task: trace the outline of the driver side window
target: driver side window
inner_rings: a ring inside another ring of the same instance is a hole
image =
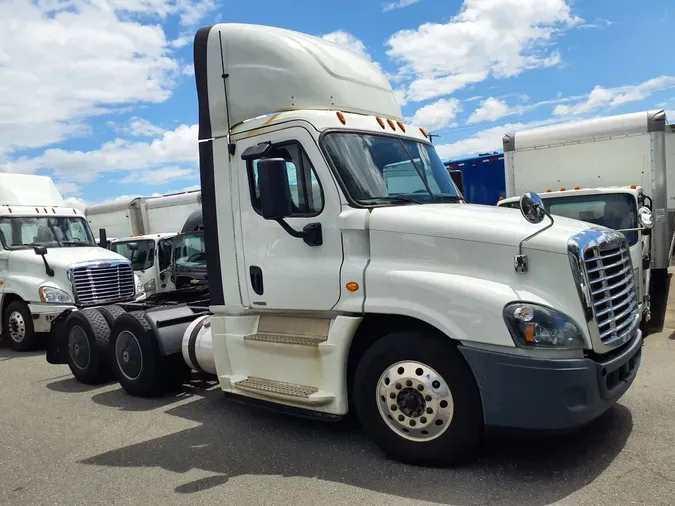
[[[324,202],[323,192],[311,162],[300,144],[296,142],[274,145],[264,158],[281,158],[285,160],[293,208],[292,217],[311,216],[316,216],[323,210]],[[257,165],[259,160],[247,161],[247,168],[252,205],[257,212],[261,212]]]

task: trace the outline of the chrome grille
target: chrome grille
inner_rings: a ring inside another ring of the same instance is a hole
[[[109,261],[90,264],[83,264],[72,266],[69,269],[73,290],[77,304],[84,306],[103,304],[132,299],[135,294],[135,281],[131,263],[127,261]]]
[[[584,306],[586,310],[590,333],[594,340],[594,347],[599,351],[608,351],[619,346],[632,338],[640,321],[636,286],[629,249],[624,236],[618,232],[610,231],[603,232],[592,230],[580,234],[574,237],[570,245],[570,251],[577,260],[571,264],[581,268],[575,274]]]

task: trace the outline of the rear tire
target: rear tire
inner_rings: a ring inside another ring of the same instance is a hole
[[[120,316],[126,312],[123,308],[117,305],[111,305],[95,308],[103,317],[106,321],[110,330],[113,328],[115,320]]]
[[[119,316],[116,320],[111,334],[112,368],[116,378],[128,394],[140,397],[153,397],[164,393],[183,383],[189,375],[190,370],[184,362],[181,354],[166,356],[161,355],[157,342],[151,327],[145,318],[143,311],[134,311]]]
[[[81,384],[99,384],[109,381],[112,377],[110,366],[110,330],[106,321],[96,309],[85,309],[72,312],[66,320],[65,329],[68,349],[67,360],[70,369],[73,375]]]
[[[21,300],[16,300],[7,305],[3,317],[3,329],[2,327],[3,340],[10,349],[22,352],[32,351],[38,348],[40,343],[39,335],[35,333],[32,315],[27,304]]]
[[[438,336],[422,331],[398,331],[386,335],[377,341],[365,352],[356,369],[353,392],[357,414],[365,430],[373,441],[388,455],[402,462],[420,465],[452,465],[465,460],[474,450],[483,434],[483,423],[481,399],[473,373],[456,347],[444,336]]]

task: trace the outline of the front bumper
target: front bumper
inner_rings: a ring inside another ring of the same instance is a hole
[[[35,332],[42,333],[50,332],[52,321],[60,314],[67,310],[72,310],[76,307],[73,305],[59,305],[47,303],[32,302],[28,304],[28,306],[32,316]]]
[[[486,426],[539,430],[563,430],[583,425],[597,418],[619,400],[633,382],[641,361],[642,335],[640,330],[627,347],[617,355],[605,361],[595,361],[589,358],[575,359],[543,359],[507,354],[460,346],[460,350],[471,368],[477,381],[481,395]]]

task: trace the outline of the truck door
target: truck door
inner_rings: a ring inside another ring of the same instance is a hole
[[[159,292],[165,292],[174,290],[175,286],[171,280],[171,275],[170,271],[172,252],[173,237],[160,239],[157,246],[158,250],[158,260]]]
[[[341,208],[338,190],[318,147],[308,131],[300,127],[294,127],[237,142],[237,155],[241,228],[243,244],[247,294],[242,286],[242,299],[251,307],[263,307],[267,309],[329,310],[337,303],[340,295],[340,271],[343,256],[341,234],[336,222]],[[303,240],[291,236],[275,221],[265,220],[260,213],[259,192],[257,181],[257,160],[243,161],[240,156],[247,148],[265,142],[270,142],[271,146],[264,158],[285,158],[295,213],[285,221],[297,231],[310,223],[321,223],[324,244],[318,246],[308,246]]]

